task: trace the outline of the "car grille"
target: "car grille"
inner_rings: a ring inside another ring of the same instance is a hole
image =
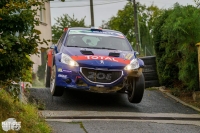
[[[81,68],[81,74],[90,82],[94,83],[98,83],[111,84],[120,79],[123,73],[123,71],[115,70],[101,70],[86,68]]]

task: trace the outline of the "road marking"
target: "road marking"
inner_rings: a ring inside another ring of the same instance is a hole
[[[200,115],[198,114],[188,114],[168,113],[144,113],[124,112],[113,112],[105,111],[107,112],[99,111],[41,111],[42,116],[47,120],[45,121],[52,121],[67,122],[86,121],[98,120],[99,121],[129,121],[148,122],[162,123],[169,124],[180,124],[195,125],[200,126]]]
[[[172,120],[187,121],[200,121],[200,118],[180,117],[160,117],[162,116],[158,117],[151,117],[135,116],[48,116],[44,118],[49,119],[90,119],[88,120],[95,119],[118,119],[133,120]]]
[[[117,119],[45,119],[46,121],[53,122],[63,122],[67,123],[76,122],[93,121],[98,121],[113,122],[119,121],[122,122],[139,122],[144,123],[142,122],[146,122],[150,123],[149,122],[161,124],[169,124],[184,125],[191,125],[200,126],[200,122],[198,121],[178,121],[180,120],[176,121],[178,120],[173,121],[169,120],[133,120]]]
[[[187,114],[171,113],[144,113],[128,112],[120,112],[104,111],[58,111],[44,110],[46,111],[41,111],[38,113],[43,115],[41,116],[48,117],[55,116],[53,117],[62,116],[66,117],[77,116],[108,116],[120,116],[124,117],[128,116],[137,117],[164,117],[185,118],[200,118],[200,114]]]

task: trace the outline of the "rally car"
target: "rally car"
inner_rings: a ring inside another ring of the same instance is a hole
[[[144,91],[145,85],[145,80],[142,71],[143,66],[144,68],[144,62],[140,59],[136,57],[137,52],[132,49],[131,45],[125,36],[120,32],[112,30],[96,28],[70,28],[66,29],[56,45],[52,45],[49,50],[47,56],[46,83],[46,87],[49,87],[52,95],[55,96],[62,96],[64,89],[72,89],[83,90],[100,93],[112,93],[114,92],[127,93],[129,102],[134,103],[140,103],[142,99]]]

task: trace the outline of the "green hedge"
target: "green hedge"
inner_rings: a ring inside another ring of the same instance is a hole
[[[156,21],[153,32],[155,50],[157,58],[157,64],[159,79],[161,84],[169,87],[173,87],[193,91],[198,89],[198,60],[197,49],[195,44],[200,41],[200,10],[195,7],[190,5],[186,6],[180,6],[179,4],[175,4],[173,8],[164,11],[163,13]]]

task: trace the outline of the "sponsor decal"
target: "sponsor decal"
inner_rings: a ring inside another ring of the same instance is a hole
[[[71,73],[73,71],[68,70],[64,70],[63,68],[63,72]]]
[[[63,68],[58,68],[58,72],[63,72],[62,69]]]
[[[99,34],[97,35],[110,36],[115,36],[121,38],[125,38],[123,34],[116,32],[101,31],[97,31],[87,30],[71,30],[70,29],[69,34],[84,34],[95,35]]]
[[[133,56],[135,54],[129,53],[125,55],[125,59],[130,60]]]
[[[66,79],[67,77],[67,75],[59,74],[58,73],[58,77]]]
[[[71,56],[72,59],[76,61],[81,60],[98,60],[109,61],[121,63],[125,64],[129,64],[130,62],[130,60],[125,60],[121,58],[106,56],[102,56],[94,55],[90,55],[86,56],[82,55],[83,56]]]
[[[93,79],[106,80],[111,80],[112,78],[112,74],[110,73],[104,74],[106,73],[98,72],[100,73],[92,72],[87,73],[89,74],[87,78],[89,79]]]
[[[117,62],[119,61],[115,59],[116,58],[102,56],[86,56],[87,59],[100,60],[107,60]]]
[[[96,87],[104,87],[104,85],[96,85]]]

